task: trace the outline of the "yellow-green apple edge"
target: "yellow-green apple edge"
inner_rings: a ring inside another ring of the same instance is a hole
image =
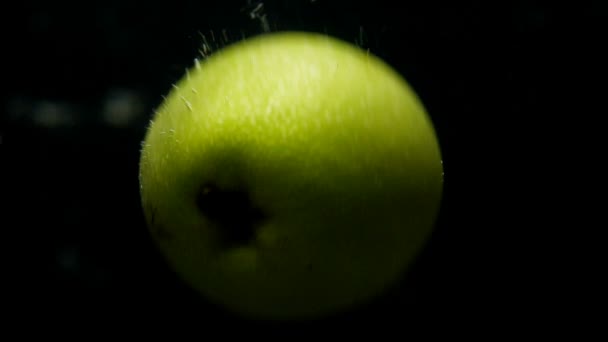
[[[324,34],[301,32],[275,32],[260,35],[229,45],[194,65],[174,87],[154,114],[142,145],[139,176],[142,205],[151,235],[176,275],[209,301],[232,313],[248,318],[290,320],[322,317],[351,310],[372,301],[401,279],[427,242],[435,226],[443,191],[443,168],[440,147],[433,124],[425,108],[413,89],[397,71],[373,54],[345,41]]]

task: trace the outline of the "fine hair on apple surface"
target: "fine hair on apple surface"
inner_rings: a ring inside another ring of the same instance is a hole
[[[373,300],[401,279],[430,237],[439,211],[443,188],[443,168],[439,143],[431,120],[419,98],[403,77],[385,62],[368,51],[326,34],[290,31],[265,33],[223,47],[193,66],[170,92],[153,116],[142,145],[139,178],[142,204],[151,235],[170,266],[181,279],[209,301],[230,312],[247,318],[289,320],[320,318],[354,309]]]

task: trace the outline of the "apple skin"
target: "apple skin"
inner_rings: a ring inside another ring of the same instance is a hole
[[[372,300],[400,279],[427,241],[433,229],[440,206],[443,186],[443,169],[439,144],[431,121],[415,92],[397,72],[372,54],[346,42],[322,34],[299,32],[275,32],[254,37],[228,46],[191,68],[168,95],[155,114],[146,134],[140,159],[140,180],[142,205],[151,234],[176,274],[210,301],[233,313],[257,319],[293,319],[316,318],[349,310]],[[249,204],[264,215],[247,222],[247,209],[239,204],[220,204],[209,212],[202,211],[197,199],[209,188],[216,192],[245,194]],[[226,244],[224,237],[227,229],[240,230],[239,223],[253,231],[251,238],[242,243]],[[224,211],[224,219],[213,218],[213,210]],[[225,227],[230,217],[235,218],[236,227]]]

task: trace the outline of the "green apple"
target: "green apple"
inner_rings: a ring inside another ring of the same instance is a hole
[[[443,189],[443,171],[440,149],[433,125],[423,105],[411,87],[394,69],[372,54],[344,41],[321,34],[298,32],[275,32],[254,37],[228,46],[192,67],[170,92],[153,117],[143,143],[140,165],[141,198],[148,225],[155,242],[178,277],[212,302],[231,312],[251,318],[294,319],[319,317],[352,309],[375,298],[401,278],[426,242],[435,224]]]

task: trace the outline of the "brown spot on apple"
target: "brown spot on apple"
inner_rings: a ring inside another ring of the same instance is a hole
[[[152,231],[155,237],[159,240],[163,241],[172,240],[174,236],[162,225],[161,224],[157,224],[152,226]]]
[[[149,225],[152,233],[158,240],[163,241],[169,240],[173,239],[173,235],[161,224],[156,221],[156,216],[157,210],[154,206],[148,211],[150,212]]]
[[[207,219],[214,223],[218,230],[222,246],[227,248],[247,245],[252,243],[255,237],[257,228],[266,218],[266,215],[256,206],[251,201],[247,192],[245,191],[230,189],[221,189],[215,184],[209,183],[202,186],[197,195],[196,202],[198,208],[201,214]]]

